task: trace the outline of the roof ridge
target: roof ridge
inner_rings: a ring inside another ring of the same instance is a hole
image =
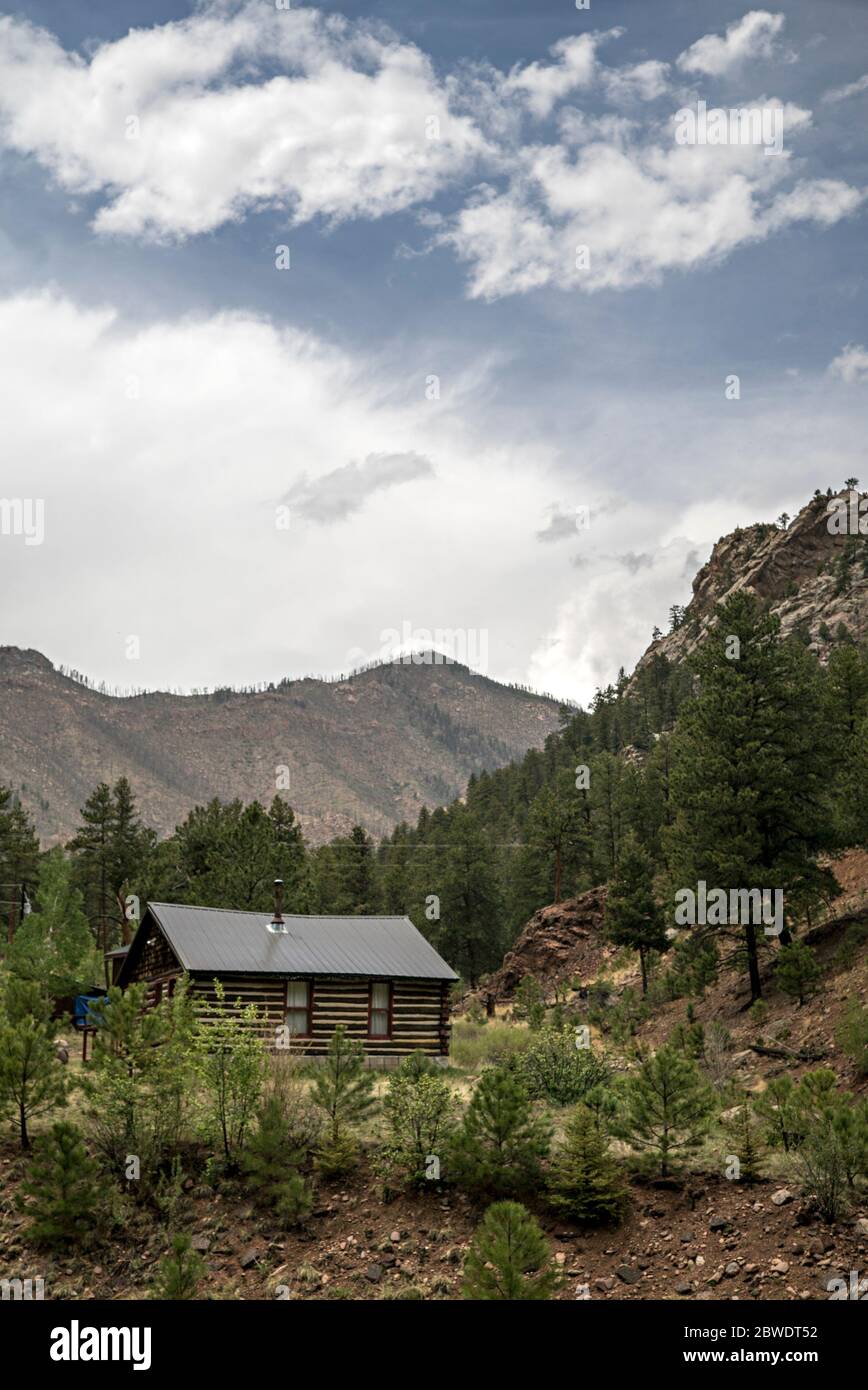
[[[385,920],[402,921],[410,920],[408,914],[365,914],[343,913],[322,914],[312,913],[301,914],[282,912],[283,919],[302,920],[340,920],[381,921]],[[164,901],[148,901],[145,907],[169,907],[185,910],[205,912],[219,912],[260,917],[268,917],[268,910],[258,910],[227,908],[218,908],[200,905],[175,903]]]

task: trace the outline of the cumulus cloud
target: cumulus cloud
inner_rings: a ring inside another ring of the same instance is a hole
[[[376,36],[361,26],[308,9],[281,10],[246,2],[238,6],[209,6],[184,20],[129,32],[124,38],[99,45],[89,60],[68,52],[47,32],[10,16],[0,20],[0,132],[7,147],[40,160],[65,190],[104,198],[93,220],[96,231],[148,238],[183,238],[205,232],[268,205],[287,210],[297,224],[313,218],[380,217],[431,197],[487,147],[470,119],[454,112],[428,58],[414,45]]]
[[[803,179],[789,187],[790,152],[769,159],[760,144],[676,145],[670,123],[643,137],[622,126],[618,141],[592,139],[573,152],[561,144],[529,145],[516,160],[516,169],[506,188],[481,187],[437,237],[470,266],[470,296],[490,300],[547,286],[590,292],[658,282],[665,272],[702,268],[802,220],[828,226],[859,209],[865,194],[837,179]],[[810,113],[780,102],[785,136],[791,137],[810,123]]]
[[[340,521],[361,510],[366,500],[374,494],[407,482],[434,476],[434,467],[429,459],[412,451],[398,454],[369,454],[361,463],[352,461],[313,480],[306,475],[290,488],[284,499],[294,513],[320,523]]]
[[[552,46],[550,60],[517,65],[508,74],[482,63],[440,76],[421,49],[385,31],[310,9],[279,10],[247,0],[210,0],[187,19],[134,31],[83,56],[66,50],[48,32],[11,17],[0,20],[0,142],[40,162],[63,188],[94,201],[93,227],[100,233],[155,240],[193,237],[270,207],[295,223],[381,217],[411,208],[433,235],[426,248],[447,247],[470,268],[468,294],[485,300],[552,286],[588,292],[657,283],[664,274],[701,268],[803,220],[826,227],[857,209],[863,194],[838,179],[793,178],[790,141],[810,123],[810,113],[781,102],[787,150],[770,160],[761,146],[676,146],[673,123],[653,104],[668,93],[669,64],[657,59],[608,67],[600,60],[600,47],[623,35],[617,28],[566,38]],[[758,9],[729,27],[724,36],[706,35],[677,59],[682,72],[723,72],[746,57],[770,52],[783,18]],[[618,112],[590,112],[563,103],[588,98],[617,105]],[[458,211],[445,212],[431,202],[448,189]]]
[[[868,350],[863,344],[849,344],[844,347],[839,355],[834,358],[830,365],[829,370],[832,375],[849,384],[868,382]]]
[[[705,35],[678,56],[677,65],[682,71],[716,77],[725,76],[749,60],[772,57],[776,41],[784,25],[784,15],[756,9],[728,26],[723,36],[713,34]]]

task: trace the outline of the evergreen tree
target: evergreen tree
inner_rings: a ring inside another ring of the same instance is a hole
[[[501,904],[488,843],[474,816],[463,807],[458,807],[452,819],[445,861],[439,875],[441,914],[436,944],[444,956],[460,974],[468,979],[471,988],[475,988],[483,972],[496,968],[502,958],[504,943],[500,922]]]
[[[637,1070],[625,1076],[622,1094],[622,1108],[613,1127],[614,1132],[635,1147],[650,1152],[659,1163],[661,1176],[668,1177],[673,1157],[699,1146],[713,1106],[713,1093],[694,1061],[675,1048],[667,1045],[642,1062]]]
[[[186,1301],[195,1299],[206,1272],[206,1266],[200,1255],[193,1250],[190,1235],[178,1234],[172,1238],[170,1252],[160,1261],[152,1293],[154,1299],[165,1301]]]
[[[103,954],[110,948],[110,926],[116,915],[117,904],[114,880],[115,861],[113,840],[114,822],[114,809],[111,790],[108,784],[103,782],[89,796],[80,811],[81,825],[67,847],[74,861],[76,884],[83,894],[86,911],[99,951]]]
[[[376,911],[376,896],[374,847],[372,839],[363,828],[357,825],[353,827],[349,836],[333,842],[336,876],[337,901],[334,911],[350,915],[370,915]]]
[[[833,873],[817,864],[820,853],[835,846],[833,818],[830,806],[828,744],[819,672],[815,660],[799,642],[781,640],[779,618],[762,611],[753,595],[740,591],[720,606],[716,623],[694,657],[700,692],[682,708],[673,744],[671,796],[677,811],[667,836],[672,876],[677,884],[694,887],[701,880],[718,889],[776,889],[807,904],[837,890]],[[744,940],[752,1000],[761,997],[757,926],[753,917],[736,925]]]
[[[558,1285],[558,1275],[551,1261],[548,1247],[537,1220],[520,1204],[508,1200],[490,1206],[473,1239],[464,1264],[463,1295],[465,1299],[480,1301],[538,1301],[550,1299]]]
[[[26,898],[34,889],[38,874],[39,841],[30,817],[9,788],[0,785],[0,898],[7,942],[11,944],[24,914]]]
[[[287,1185],[296,1174],[299,1166],[308,1156],[291,1143],[285,1118],[278,1098],[271,1096],[260,1106],[257,1116],[257,1127],[248,1141],[241,1160],[247,1185],[264,1205],[277,1207],[288,1193]]]
[[[347,1035],[344,1024],[338,1024],[328,1043],[328,1052],[314,1079],[312,1091],[314,1101],[327,1115],[328,1127],[320,1157],[332,1172],[338,1172],[345,1161],[351,1166],[355,1145],[348,1143],[350,1131],[370,1115],[377,1103],[374,1093],[374,1075],[364,1064],[364,1046]]]
[[[641,967],[643,995],[647,994],[647,958],[650,951],[664,952],[668,945],[664,927],[664,913],[655,900],[653,884],[653,868],[650,858],[642,848],[634,832],[629,832],[622,841],[614,879],[610,885],[605,907],[605,927],[607,936],[614,944],[627,947],[638,952]]]
[[[750,1103],[746,1101],[736,1108],[735,1114],[724,1122],[724,1128],[730,1137],[739,1166],[738,1179],[750,1185],[760,1179],[764,1148],[761,1136],[753,1115]]]
[[[8,952],[7,963],[16,976],[37,982],[52,998],[68,996],[91,987],[101,974],[103,965],[96,951],[83,909],[81,895],[73,886],[72,869],[61,848],[57,847],[46,854],[42,862],[36,910],[25,916]]]
[[[560,1214],[578,1222],[593,1224],[617,1223],[622,1219],[628,1198],[627,1189],[617,1163],[610,1155],[608,1137],[598,1115],[581,1103],[573,1110],[566,1124],[563,1140],[554,1153],[548,1179],[550,1205]]]
[[[541,1161],[546,1157],[551,1137],[551,1126],[535,1112],[524,1084],[512,1067],[491,1067],[482,1072],[454,1141],[451,1162],[452,1177],[471,1192],[503,1197],[519,1195],[529,1191],[540,1181]]]
[[[584,806],[587,793],[576,788],[574,779],[568,771],[564,770],[538,792],[530,807],[527,826],[527,836],[530,846],[542,853],[549,866],[549,882],[551,886],[551,903],[561,902],[564,869],[572,867],[582,853],[586,854],[587,828]]]
[[[65,1100],[65,1085],[63,1067],[56,1057],[53,1028],[48,1002],[36,983],[11,976],[5,983],[0,1018],[0,1114],[7,1114],[19,1135],[22,1149],[30,1148],[29,1124],[34,1117],[63,1104]]]
[[[28,1201],[19,1201],[19,1208],[30,1220],[29,1234],[35,1242],[52,1246],[61,1246],[82,1241],[94,1233],[98,1205],[101,1194],[97,1178],[97,1166],[88,1156],[79,1130],[72,1124],[58,1121],[37,1145],[29,1173],[22,1187]]]
[[[817,987],[821,972],[815,953],[804,942],[795,941],[781,948],[777,958],[776,983],[785,993],[797,998],[800,1006],[804,1004],[808,996],[814,992]]]

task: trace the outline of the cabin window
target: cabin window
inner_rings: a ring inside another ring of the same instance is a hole
[[[287,985],[287,1004],[286,1023],[291,1037],[307,1037],[311,1035],[311,984],[306,981],[290,981]]]
[[[391,984],[387,982],[372,982],[370,988],[370,1013],[369,1036],[373,1038],[389,1038],[391,1034]]]

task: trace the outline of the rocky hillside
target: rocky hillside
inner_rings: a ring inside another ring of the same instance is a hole
[[[737,530],[717,542],[707,563],[698,572],[693,582],[693,596],[685,611],[683,622],[673,631],[652,643],[638,664],[637,670],[660,654],[677,663],[682,660],[697,646],[714,615],[715,607],[730,594],[747,589],[759,595],[780,618],[783,633],[801,632],[823,659],[841,622],[858,641],[868,637],[868,536],[837,535],[830,532],[827,494],[816,495],[785,527],[763,523]]]
[[[456,664],[384,664],[337,683],[305,678],[271,691],[187,696],[154,693],[125,698],[111,697],[63,675],[39,652],[0,647],[0,783],[17,788],[46,844],[69,837],[77,824],[79,807],[98,781],[128,776],[136,792],[145,821],[168,834],[193,806],[214,797],[270,800],[280,785],[296,810],[309,838],[318,843],[359,823],[375,834],[385,834],[403,819],[415,820],[422,805],[435,806],[462,794],[471,772],[502,765],[542,742],[558,725],[558,702],[499,684]]]

